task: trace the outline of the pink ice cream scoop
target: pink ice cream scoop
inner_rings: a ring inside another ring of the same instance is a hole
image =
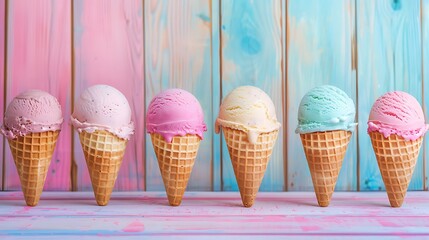
[[[400,136],[407,140],[415,140],[424,135],[429,127],[425,122],[424,114],[418,101],[411,95],[407,93],[399,91],[389,92],[378,98],[375,102],[371,110],[368,122],[368,133],[371,132],[377,131],[384,135],[387,139],[392,133]]]
[[[196,134],[203,140],[203,132],[207,130],[204,120],[203,112],[200,104],[196,98],[190,93],[181,89],[168,89],[155,96],[150,103],[147,112],[146,126],[148,133],[157,133],[164,137],[166,142],[171,142],[174,136],[184,136],[188,134]]]
[[[91,133],[97,130],[105,130],[123,139],[129,139],[134,132],[134,125],[131,119],[131,109],[125,96],[117,89],[107,85],[95,85],[86,89],[77,100],[74,107],[74,111],[71,117],[71,122],[78,132],[85,131]]]
[[[8,106],[5,113],[3,125],[1,128],[1,132],[9,139],[13,139],[19,136],[23,136],[32,133],[36,133],[60,130],[63,120],[61,107],[57,99],[53,96],[46,92],[38,90],[28,90],[15,97]]]

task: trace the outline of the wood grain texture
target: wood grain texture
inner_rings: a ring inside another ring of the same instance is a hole
[[[282,89],[283,83],[281,61],[282,63],[281,22],[281,0],[259,1],[250,1],[240,0],[238,1],[221,1],[221,66],[222,96],[224,97],[234,89],[240,86],[249,85],[258,87],[265,91],[272,99],[276,108],[277,119],[282,124],[283,116]],[[282,126],[261,186],[260,191],[282,191],[284,187],[284,179],[283,136],[282,132],[286,126]],[[222,136],[222,172],[223,190],[229,191],[238,189],[227,147],[224,139]]]
[[[422,0],[421,10],[422,30],[422,52],[423,80],[424,86],[423,90],[424,104],[423,108],[425,115],[426,122],[429,122],[429,108],[428,110],[429,104],[429,0]],[[429,149],[429,134],[426,134],[424,144],[424,157],[423,162],[424,160],[423,167],[425,168],[424,181],[424,190],[429,190],[429,157],[428,153]]]
[[[0,101],[0,124],[4,123],[3,122],[4,108],[4,101],[5,95],[4,89],[5,83],[4,78],[5,62],[5,42],[6,30],[5,13],[6,15],[5,9],[6,5],[5,4],[5,0],[0,0],[0,94],[1,92]],[[2,184],[3,182],[3,178],[4,146],[6,145],[3,145],[5,140],[4,136],[0,134],[0,186],[2,186],[0,189],[4,186]]]
[[[287,165],[288,190],[302,190],[313,191],[313,186],[309,169],[300,138],[299,134],[295,134],[299,105],[302,98],[308,91],[317,86],[328,84],[338,87],[347,93],[356,104],[356,70],[353,65],[353,43],[355,2],[351,0],[309,1],[289,0],[287,8],[287,39],[288,43],[287,50],[287,120],[288,124],[287,129],[288,142],[287,151],[288,167]],[[336,190],[357,190],[357,180],[356,131],[348,146],[347,151],[337,183]]]
[[[214,126],[219,110],[220,105],[221,101],[221,81],[220,83],[221,75],[221,66],[220,52],[221,48],[220,31],[220,6],[221,0],[211,0],[211,13],[212,19],[211,23],[212,27],[211,43],[212,45],[211,49],[212,65],[212,113],[212,119],[211,126]],[[212,144],[213,148],[212,153],[213,165],[212,163],[213,178],[213,182],[212,191],[218,191],[222,190],[222,177],[221,156],[222,152],[220,151],[221,145],[221,135],[212,133]]]
[[[89,1],[74,0],[74,52],[75,62],[74,99],[78,98],[84,89],[97,84],[106,84],[115,87],[127,97],[132,110],[132,119],[135,123],[135,134],[128,143],[126,151],[114,190],[144,190],[144,83],[143,18],[143,8],[141,0],[123,0],[119,1],[113,0],[93,0]],[[74,160],[77,167],[77,190],[91,190],[91,183],[77,132],[74,132]]]
[[[72,192],[65,193],[53,192],[45,192],[38,206],[33,208],[25,206],[20,192],[2,192],[0,196],[0,237],[31,237],[44,238],[50,236],[58,236],[62,239],[71,236],[78,237],[109,236],[114,237],[147,236],[170,237],[188,239],[195,236],[205,240],[209,236],[215,236],[222,239],[233,236],[247,239],[257,235],[260,239],[270,237],[297,237],[339,239],[353,237],[370,237],[374,238],[387,237],[416,237],[424,238],[429,236],[429,222],[427,218],[429,211],[427,204],[429,197],[426,192],[409,192],[402,208],[390,208],[385,192],[359,193],[336,193],[329,209],[318,207],[314,194],[310,192],[260,193],[255,205],[250,208],[241,207],[241,198],[234,192],[187,192],[180,207],[169,207],[164,192],[114,193],[109,205],[101,208],[94,203],[92,193]]]
[[[204,112],[204,117],[208,130],[204,135],[204,139],[201,143],[198,154],[188,186],[188,190],[211,190],[213,169],[212,151],[213,119],[212,89],[211,35],[212,25],[211,10],[211,1],[207,0],[165,1],[147,0],[145,4],[145,61],[146,107],[148,106],[152,98],[163,90],[170,88],[181,88],[190,92],[199,100]],[[161,177],[158,164],[149,135],[146,133],[146,178],[148,190],[165,190]]]
[[[288,175],[287,177],[288,169],[287,159],[288,151],[287,147],[288,143],[288,134],[287,130],[288,126],[288,117],[287,108],[288,104],[287,93],[288,89],[287,88],[287,46],[288,42],[287,27],[287,8],[288,0],[281,0],[281,24],[282,30],[281,28],[282,36],[281,34],[282,54],[282,59],[281,64],[283,83],[283,89],[282,100],[283,108],[282,115],[283,123],[282,121],[283,147],[284,147],[283,154],[284,164],[283,162],[284,185],[283,190],[288,192]]]
[[[360,190],[383,190],[384,186],[367,131],[367,121],[372,105],[376,99],[388,91],[400,90],[410,93],[422,104],[422,62],[420,8],[420,0],[400,1],[390,1],[384,0],[380,1],[360,0],[357,5],[358,74],[359,128],[360,182]],[[423,162],[420,154],[409,189],[410,190],[423,190]]]
[[[61,104],[64,117],[70,115],[71,83],[71,33],[70,29],[71,23],[71,6],[70,1],[40,0],[16,0],[8,2],[7,67],[6,99],[8,103],[22,91],[30,89],[40,89],[48,92],[57,98]],[[70,190],[70,169],[71,153],[70,149],[71,139],[71,133],[67,118],[65,118],[50,167],[45,184],[45,190]],[[9,147],[5,147],[6,154],[5,161],[5,175],[4,190],[20,190],[20,184],[18,176]]]
[[[237,186],[225,141],[212,131],[222,97],[240,85],[254,85],[261,88],[271,96],[275,104],[278,119],[283,126],[260,191],[304,190],[314,191],[299,135],[295,133],[299,103],[303,95],[312,88],[324,84],[332,84],[344,90],[356,102],[359,125],[350,142],[337,185],[336,190],[383,190],[384,186],[366,130],[369,112],[374,101],[387,91],[400,90],[408,92],[420,101],[429,120],[429,0],[329,0],[325,1],[273,0],[262,1],[194,0],[171,1],[165,0],[80,0],[66,1],[44,0],[8,0],[8,33],[5,28],[6,0],[0,1],[0,123],[3,119],[4,105],[22,91],[32,88],[48,91],[60,100],[64,116],[64,122],[45,187],[46,190],[71,190],[70,165],[75,164],[75,190],[91,190],[91,184],[78,137],[69,124],[72,103],[86,87],[96,84],[109,84],[123,92],[130,102],[136,127],[136,133],[128,145],[115,190],[164,190],[150,138],[145,132],[145,110],[152,97],[164,89],[178,87],[192,92],[199,100],[203,108],[208,129],[202,142],[188,190],[236,191]],[[4,164],[0,164],[0,174],[4,172],[4,190],[20,190],[20,184],[7,142],[0,136],[0,155]],[[427,134],[409,190],[429,190],[429,139]],[[73,66],[75,79],[71,79]],[[73,46],[74,60],[70,54]],[[74,33],[74,47],[71,39]],[[8,47],[4,49],[6,38]],[[72,150],[75,158],[71,160]]]

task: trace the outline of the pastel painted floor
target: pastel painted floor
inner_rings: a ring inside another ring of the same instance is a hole
[[[25,207],[21,192],[0,192],[0,238],[49,238],[54,239],[77,238],[83,239],[102,236],[112,236],[116,239],[122,237],[126,238],[148,236],[166,238],[176,235],[175,239],[218,239],[233,238],[260,239],[289,237],[298,238],[307,238],[314,237],[330,239],[337,238],[358,238],[371,236],[378,239],[381,237],[396,238],[410,237],[429,238],[429,192],[409,192],[402,208],[390,208],[385,192],[339,192],[334,194],[330,207],[326,208],[318,207],[314,193],[306,192],[260,193],[253,208],[242,208],[239,192],[191,192],[186,194],[181,206],[177,207],[168,207],[164,192],[118,192],[114,193],[109,205],[104,207],[96,206],[92,192],[45,192],[37,207]]]

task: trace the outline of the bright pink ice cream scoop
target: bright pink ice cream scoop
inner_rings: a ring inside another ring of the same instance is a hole
[[[378,98],[374,104],[371,110],[368,122],[368,133],[371,132],[377,131],[384,135],[386,138],[393,134],[397,134],[407,140],[415,140],[424,135],[428,129],[429,125],[425,124],[424,114],[418,101],[411,95],[407,93],[399,91],[389,92]]]
[[[148,133],[157,133],[164,137],[166,142],[171,142],[174,136],[184,136],[188,134],[196,134],[203,140],[203,132],[207,130],[204,120],[203,112],[200,104],[196,98],[190,93],[181,89],[168,89],[155,96],[150,103],[147,112],[146,125]]]
[[[38,90],[28,90],[15,97],[8,106],[5,113],[3,125],[1,128],[1,132],[9,139],[13,139],[19,136],[23,136],[31,133],[35,133],[60,130],[63,120],[61,107],[57,99],[53,96],[46,92]]]

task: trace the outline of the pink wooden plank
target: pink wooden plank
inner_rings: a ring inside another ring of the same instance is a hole
[[[129,142],[126,151],[116,184],[116,190],[140,190],[144,188],[144,117],[143,44],[143,22],[142,15],[143,9],[141,0],[123,0],[119,1],[111,0],[93,0],[89,1],[77,0],[74,3],[74,29],[75,83],[74,87],[75,91],[74,98],[79,97],[80,93],[88,87],[97,84],[108,84],[120,90],[128,99],[130,103],[136,128],[135,134]],[[77,169],[76,181],[78,190],[91,190],[91,184],[78,136],[75,131],[74,140],[74,162]]]
[[[8,2],[7,66],[6,102],[10,102],[17,94],[28,89],[42,89],[57,97],[61,105],[64,116],[70,116],[71,78],[71,33],[70,29],[71,23],[71,6],[70,1],[42,0],[16,0]],[[45,190],[70,190],[70,154],[71,132],[66,118],[62,127],[61,132],[45,184]],[[4,181],[5,190],[11,190],[20,189],[20,183],[10,151],[6,146],[5,177]]]
[[[101,208],[94,204],[92,193],[82,192],[44,193],[39,205],[35,208],[17,205],[17,200],[23,196],[20,192],[7,193],[1,192],[0,197],[0,235],[17,236],[32,236],[59,235],[63,236],[131,236],[135,235],[158,236],[169,236],[177,234],[182,237],[195,236],[205,237],[210,234],[221,237],[234,235],[238,238],[246,235],[257,236],[300,236],[315,237],[322,236],[339,237],[358,236],[397,237],[418,236],[422,238],[429,236],[429,209],[427,205],[429,198],[428,192],[409,192],[405,203],[402,208],[389,208],[385,192],[342,192],[336,193],[329,208],[318,207],[313,192],[303,192],[260,193],[255,205],[250,208],[242,208],[240,199],[234,192],[187,192],[181,207],[168,207],[164,192],[114,193],[109,205]]]
[[[5,35],[6,31],[5,24],[5,0],[0,0],[0,93],[2,94],[0,98],[0,123],[1,125],[3,121],[4,105],[4,63],[5,45],[4,47],[5,41]],[[3,163],[4,159],[3,156],[3,147],[4,137],[0,135],[0,186],[2,186]]]

